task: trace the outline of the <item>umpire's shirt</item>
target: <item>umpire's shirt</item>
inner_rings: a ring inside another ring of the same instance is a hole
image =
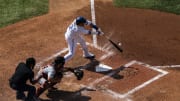
[[[16,85],[15,90],[16,88],[16,87],[21,85],[25,85],[28,79],[31,81],[32,81],[34,77],[34,73],[31,68],[27,67],[25,63],[22,62],[21,64],[20,62],[16,69],[14,74],[13,75],[10,79],[10,86],[11,84]]]

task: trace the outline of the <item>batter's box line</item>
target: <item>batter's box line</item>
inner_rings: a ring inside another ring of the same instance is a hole
[[[156,68],[162,68],[160,69],[167,68],[180,68],[180,65],[168,65],[164,66],[152,66]]]
[[[153,68],[155,67],[149,65],[142,62],[141,62],[134,60],[134,61],[129,62],[131,63],[127,63],[129,64],[128,67],[131,65],[136,64],[142,65],[150,69],[154,70],[158,72],[160,72],[160,74],[145,82],[131,90],[126,93],[122,94],[115,92],[109,89],[107,89],[104,91],[112,95],[117,98],[126,98],[135,92],[143,88],[153,82],[168,74],[168,72],[157,68]]]
[[[39,69],[42,65],[43,64],[48,61],[64,53],[68,51],[68,48],[65,48],[60,51],[54,54],[53,55],[42,60],[38,63],[36,64],[36,68]]]
[[[106,54],[99,58],[100,62],[101,61],[107,58],[108,57],[112,56],[113,54],[114,56],[114,52],[112,51],[111,51],[104,49],[101,47],[97,45],[95,47],[93,44],[86,42],[86,44],[92,47],[97,49],[98,50],[105,52]]]
[[[97,45],[95,47],[94,44],[87,42],[86,43],[86,44],[92,47],[104,52],[110,54],[114,54],[114,52],[107,50]]]
[[[37,63],[35,67],[38,69],[43,65],[41,64],[43,64],[48,61],[66,52],[68,52],[68,48],[63,48],[63,49],[56,53],[51,56],[44,59],[38,63]],[[110,51],[109,53],[108,51],[103,49],[100,47],[99,46],[95,47],[94,46],[93,44],[87,42],[87,46],[88,45],[92,47],[102,51],[106,53],[106,54],[100,57],[99,60],[101,61],[107,58],[108,57],[113,55],[115,53]]]

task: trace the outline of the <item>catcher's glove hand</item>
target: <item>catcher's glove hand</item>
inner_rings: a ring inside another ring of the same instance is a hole
[[[81,80],[83,78],[84,74],[84,72],[82,70],[78,69],[74,69],[74,72],[73,72],[77,79],[77,80]]]

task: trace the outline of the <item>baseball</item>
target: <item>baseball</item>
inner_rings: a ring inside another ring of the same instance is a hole
[[[122,46],[122,43],[119,42],[118,45],[121,46]]]

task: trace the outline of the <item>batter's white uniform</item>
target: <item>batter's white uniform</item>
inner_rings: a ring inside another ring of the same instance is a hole
[[[87,46],[83,37],[82,34],[90,34],[91,32],[91,31],[86,29],[82,26],[80,26],[76,25],[76,20],[74,20],[71,25],[67,28],[67,30],[65,34],[65,38],[67,42],[69,51],[64,57],[65,59],[65,61],[67,61],[74,56],[75,51],[77,44],[77,43],[81,43],[80,44],[82,47],[84,55],[84,57],[88,57],[95,56],[89,52],[88,51]],[[92,23],[89,21],[87,21],[86,25],[90,25]]]

